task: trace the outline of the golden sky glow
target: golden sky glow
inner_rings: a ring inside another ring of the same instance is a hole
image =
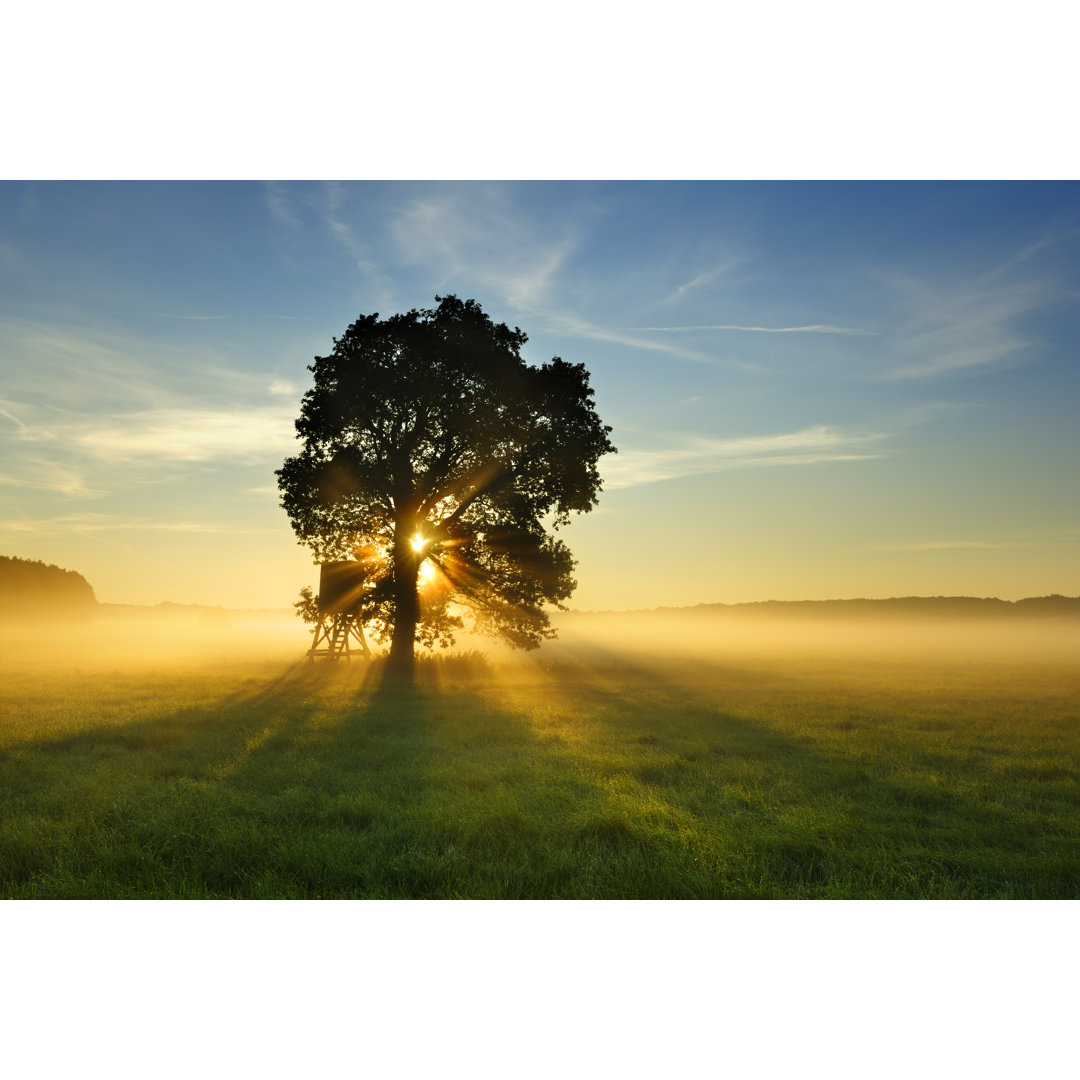
[[[295,449],[292,426],[311,376],[306,367],[359,314],[429,305],[437,291],[477,298],[492,317],[528,332],[525,360],[538,365],[554,356],[585,363],[619,454],[603,458],[600,505],[561,534],[579,561],[573,607],[599,609],[760,600],[954,594],[1019,596],[1080,592],[1080,380],[1075,282],[1080,278],[1080,185],[1053,184],[41,184],[0,182],[0,345],[5,377],[0,397],[0,553],[52,562],[84,573],[102,601],[284,607],[318,577],[278,506],[273,470]]]

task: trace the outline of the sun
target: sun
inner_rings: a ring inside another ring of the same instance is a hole
[[[422,551],[426,545],[427,542],[425,538],[419,535],[416,535],[409,541],[414,551],[418,553]]]

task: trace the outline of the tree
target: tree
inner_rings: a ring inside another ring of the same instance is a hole
[[[0,556],[0,621],[17,620],[90,620],[98,607],[93,589],[81,574],[51,564],[14,557]]]
[[[437,307],[381,318],[362,316],[334,341],[331,355],[314,358],[314,387],[305,394],[296,428],[304,448],[277,471],[283,506],[301,543],[308,545],[318,561],[355,560],[365,568],[359,605],[377,640],[390,640],[390,667],[403,672],[411,671],[414,643],[447,645],[464,622],[453,607],[471,612],[473,629],[500,636],[515,647],[533,648],[554,635],[544,605],[561,607],[576,586],[570,549],[548,531],[568,524],[570,514],[591,511],[600,490],[599,457],[615,451],[595,410],[587,369],[556,357],[539,367],[526,365],[519,354],[528,337],[519,329],[492,322],[475,301],[435,296]]]

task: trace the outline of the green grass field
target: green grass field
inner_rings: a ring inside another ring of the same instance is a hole
[[[1064,657],[911,657],[833,651],[702,650],[693,658],[561,643],[517,663],[459,656],[423,662],[413,691],[382,686],[379,665],[307,666],[293,643],[217,659],[182,650],[55,658],[43,642],[6,641],[0,723],[0,896],[18,898],[1072,898],[1080,897],[1080,662]]]

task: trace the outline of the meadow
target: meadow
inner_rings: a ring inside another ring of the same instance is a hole
[[[103,625],[76,641],[39,632],[5,633],[0,672],[0,896],[7,898],[1078,898],[1080,891],[1080,650],[1073,626],[941,627],[938,631],[767,625],[722,632],[697,624],[611,618],[568,621],[560,640],[528,656],[470,652],[422,661],[411,690],[386,682],[380,663],[306,664],[302,627]]]

